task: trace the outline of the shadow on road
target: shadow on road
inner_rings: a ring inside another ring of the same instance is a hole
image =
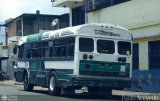
[[[81,100],[108,100],[106,101],[110,100],[108,101],[114,100],[118,101],[117,100],[119,101],[122,100],[122,96],[118,95],[106,96],[91,96],[87,94],[89,93],[83,93],[81,94],[69,95],[55,96],[57,97],[61,97],[74,100],[78,99]],[[32,93],[35,93],[44,95],[51,96],[49,95],[47,90],[33,90]]]
[[[101,100],[99,99],[104,100],[110,100],[108,101],[113,100],[122,100],[122,97],[117,95],[107,96],[92,96],[84,94],[75,94],[77,95],[72,96],[74,95],[70,96],[63,96],[65,97],[75,99],[81,99],[94,100]]]

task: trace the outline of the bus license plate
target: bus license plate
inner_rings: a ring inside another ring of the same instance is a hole
[[[120,69],[121,72],[125,72],[126,66],[122,65]]]

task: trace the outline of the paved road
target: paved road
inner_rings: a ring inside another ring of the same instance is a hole
[[[0,101],[3,99],[1,99],[3,95],[6,95],[9,100],[7,101],[120,101],[124,98],[130,98],[125,96],[147,95],[145,96],[152,95],[158,95],[160,97],[160,94],[142,93],[135,92],[119,91],[114,91],[113,89],[113,96],[109,97],[105,97],[89,96],[85,93],[86,94],[77,94],[73,96],[59,96],[61,97],[56,96],[52,96],[48,95],[48,90],[45,88],[37,87],[36,86],[32,92],[29,92],[23,91],[23,85],[15,84],[17,85],[13,84],[16,83],[12,81],[9,81],[5,82],[0,82]],[[130,100],[122,100],[125,101],[132,101],[132,99]],[[155,101],[159,101],[160,98],[157,100]],[[143,101],[145,101],[144,99]]]
[[[9,98],[7,99],[11,99],[11,101],[120,101],[122,99],[121,96],[115,96],[117,95],[110,97],[97,97],[89,96],[85,94],[77,94],[73,96],[62,96],[60,97],[56,96],[52,96],[48,95],[48,93],[47,89],[42,88],[38,87],[36,88],[31,92],[29,92],[23,91],[23,87],[21,85],[17,86],[7,86],[1,85],[0,88],[0,101],[1,101],[2,94],[3,95],[5,95]]]

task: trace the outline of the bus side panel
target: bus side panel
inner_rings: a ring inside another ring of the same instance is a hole
[[[31,60],[33,61],[29,61],[30,68],[29,72],[30,70],[30,82],[33,84],[40,86],[45,86],[46,80],[45,72],[44,67],[44,61],[40,60]]]
[[[66,86],[65,82],[67,81],[67,83],[70,79],[70,75],[73,75],[74,68],[73,67],[74,61],[62,61],[64,62],[60,61],[46,61],[44,62],[45,66],[46,76],[46,80],[47,84],[45,85],[48,85],[49,77],[51,72],[53,71],[55,72],[58,83],[59,83],[58,86],[62,87]]]

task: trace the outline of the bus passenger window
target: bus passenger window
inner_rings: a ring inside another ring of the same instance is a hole
[[[37,58],[41,56],[40,51],[39,49],[32,49],[32,56],[33,58]]]
[[[42,52],[42,57],[48,58],[51,57],[51,51],[50,51],[53,45],[52,41],[48,42],[47,40],[47,42],[43,42],[42,45],[43,45]]]
[[[27,58],[31,58],[31,49],[28,49],[27,52]]]
[[[79,41],[79,50],[82,52],[93,52],[94,50],[94,43],[93,39],[89,38],[80,38]]]
[[[65,38],[63,39],[58,39],[54,41],[54,45],[53,50],[54,50],[53,55],[54,57],[59,58],[63,57],[67,57],[67,39]]]
[[[32,52],[32,56],[33,58],[37,58],[41,57],[41,44],[39,43],[34,43],[33,45]]]
[[[119,41],[118,44],[118,53],[121,55],[130,55],[131,53],[131,44],[132,43],[128,42]]]
[[[22,58],[22,46],[18,46],[18,58]]]
[[[69,57],[73,58],[74,56],[74,49],[75,39],[76,38],[72,37],[70,38],[69,39],[69,44],[67,45],[68,47],[68,51],[67,54],[68,52],[68,57]]]
[[[73,57],[74,55],[74,45],[70,45],[69,47],[68,45],[68,55],[69,57]]]
[[[97,52],[99,53],[112,54],[115,52],[115,46],[114,41],[106,40],[97,40]]]
[[[59,57],[66,57],[66,47],[62,46],[61,47],[57,47],[56,50],[56,56]]]
[[[50,57],[50,48],[42,48],[42,57]]]

